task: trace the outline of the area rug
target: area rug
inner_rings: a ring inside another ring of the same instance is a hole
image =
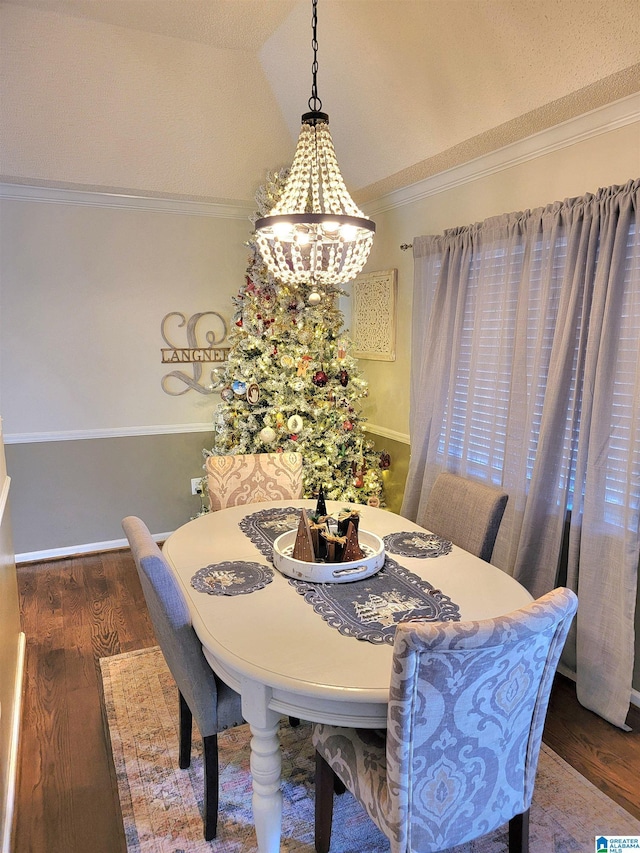
[[[249,770],[249,729],[244,725],[219,735],[220,803],[217,838],[210,842],[203,841],[202,814],[203,774],[201,744],[195,726],[192,764],[187,771],[177,767],[178,743],[177,690],[158,647],[101,659],[105,713],[119,793],[128,853],[253,853],[257,850],[251,810],[251,782]],[[640,836],[640,823],[543,745],[531,814],[531,853],[594,853],[596,836],[621,835]],[[281,850],[290,853],[313,853],[314,802],[313,797],[314,762],[308,723],[293,729],[284,717],[280,729],[283,788],[283,826]],[[335,799],[331,853],[387,853],[389,844],[348,792]],[[504,853],[507,849],[506,828],[455,849],[455,853]]]

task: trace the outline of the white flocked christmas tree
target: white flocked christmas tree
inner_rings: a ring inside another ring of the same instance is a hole
[[[214,446],[203,454],[212,455],[261,453],[298,450],[303,456],[304,496],[315,497],[322,488],[326,499],[383,505],[383,471],[389,464],[388,454],[374,452],[372,443],[366,436],[359,401],[368,394],[367,382],[359,376],[357,361],[349,353],[351,345],[337,300],[344,292],[336,288],[283,285],[268,273],[254,240],[249,239],[249,265],[245,282],[234,301],[235,312],[229,337],[230,355],[219,373],[221,400],[214,414]],[[276,202],[287,173],[271,173],[257,195],[257,216],[266,215]]]

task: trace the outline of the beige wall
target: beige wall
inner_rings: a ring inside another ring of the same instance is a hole
[[[493,215],[540,206],[569,197],[577,196],[640,176],[640,121],[606,131],[486,176],[476,178],[438,192],[435,180],[432,195],[429,181],[424,182],[425,197],[379,211],[367,207],[366,212],[376,220],[377,232],[367,270],[398,268],[397,358],[395,362],[361,361],[363,372],[374,390],[365,402],[365,413],[373,425],[405,434],[409,433],[409,389],[411,314],[413,282],[413,260],[411,251],[402,251],[399,245],[410,243],[415,236],[440,233],[445,229],[482,220]],[[396,197],[380,203],[379,208],[399,201]],[[546,136],[541,134],[540,146],[546,145]],[[453,169],[450,182],[456,177]],[[478,171],[484,167],[480,161]]]
[[[161,364],[161,319],[168,313],[218,311],[229,324],[234,310],[231,298],[242,284],[247,263],[246,241],[250,226],[247,209],[154,202],[152,209],[140,209],[107,197],[48,190],[38,193],[43,200],[15,199],[20,188],[8,187],[0,205],[2,300],[0,319],[2,404],[9,471],[13,478],[14,538],[17,554],[38,558],[56,550],[114,542],[124,538],[118,520],[131,511],[143,515],[154,533],[167,533],[199,510],[199,502],[190,492],[190,478],[201,475],[202,448],[211,445],[208,429],[218,397],[190,390],[178,397],[164,393],[161,378],[176,367],[190,374],[190,366]],[[187,346],[184,330],[173,327],[172,343]],[[175,379],[172,391],[188,387]]]
[[[161,380],[173,367],[161,364],[161,320],[168,312],[179,311],[188,316],[208,310],[219,311],[228,322],[232,313],[231,297],[242,283],[248,254],[244,245],[250,225],[246,218],[211,215],[187,215],[114,206],[87,206],[75,202],[76,194],[50,191],[45,202],[3,198],[0,204],[0,228],[2,252],[2,405],[7,442],[16,434],[32,436],[39,433],[140,428],[209,422],[213,399],[193,391],[174,397],[162,391]],[[175,327],[176,343],[187,346],[185,334]],[[187,388],[177,382],[176,390]]]

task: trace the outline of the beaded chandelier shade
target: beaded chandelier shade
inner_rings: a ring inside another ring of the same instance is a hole
[[[314,53],[312,94],[309,100],[309,112],[302,115],[302,125],[293,162],[279,201],[266,217],[258,219],[255,224],[257,246],[271,274],[282,283],[336,286],[352,280],[364,267],[372,245],[376,225],[356,206],[348,192],[339,169],[329,129],[328,114],[321,112],[322,103],[317,95],[317,0],[313,0],[313,47]]]

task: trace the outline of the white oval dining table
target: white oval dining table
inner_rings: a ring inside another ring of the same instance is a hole
[[[204,655],[216,674],[241,695],[243,715],[251,730],[252,807],[259,853],[276,853],[280,848],[282,798],[280,789],[281,761],[278,732],[281,715],[350,727],[385,728],[393,646],[344,636],[319,616],[283,575],[274,569],[272,582],[252,593],[233,595],[211,595],[193,588],[190,580],[199,569],[225,561],[245,561],[272,566],[239,526],[245,517],[276,506],[315,509],[315,500],[288,500],[238,506],[200,516],[169,535],[162,550],[181,584]],[[458,605],[462,621],[493,617],[511,612],[533,600],[527,590],[505,572],[455,546],[448,554],[429,559],[388,554],[401,565],[450,597]],[[397,532],[424,532],[423,528],[398,515],[380,508],[358,505],[361,527],[382,537]],[[349,505],[327,501],[327,510],[331,515]]]

